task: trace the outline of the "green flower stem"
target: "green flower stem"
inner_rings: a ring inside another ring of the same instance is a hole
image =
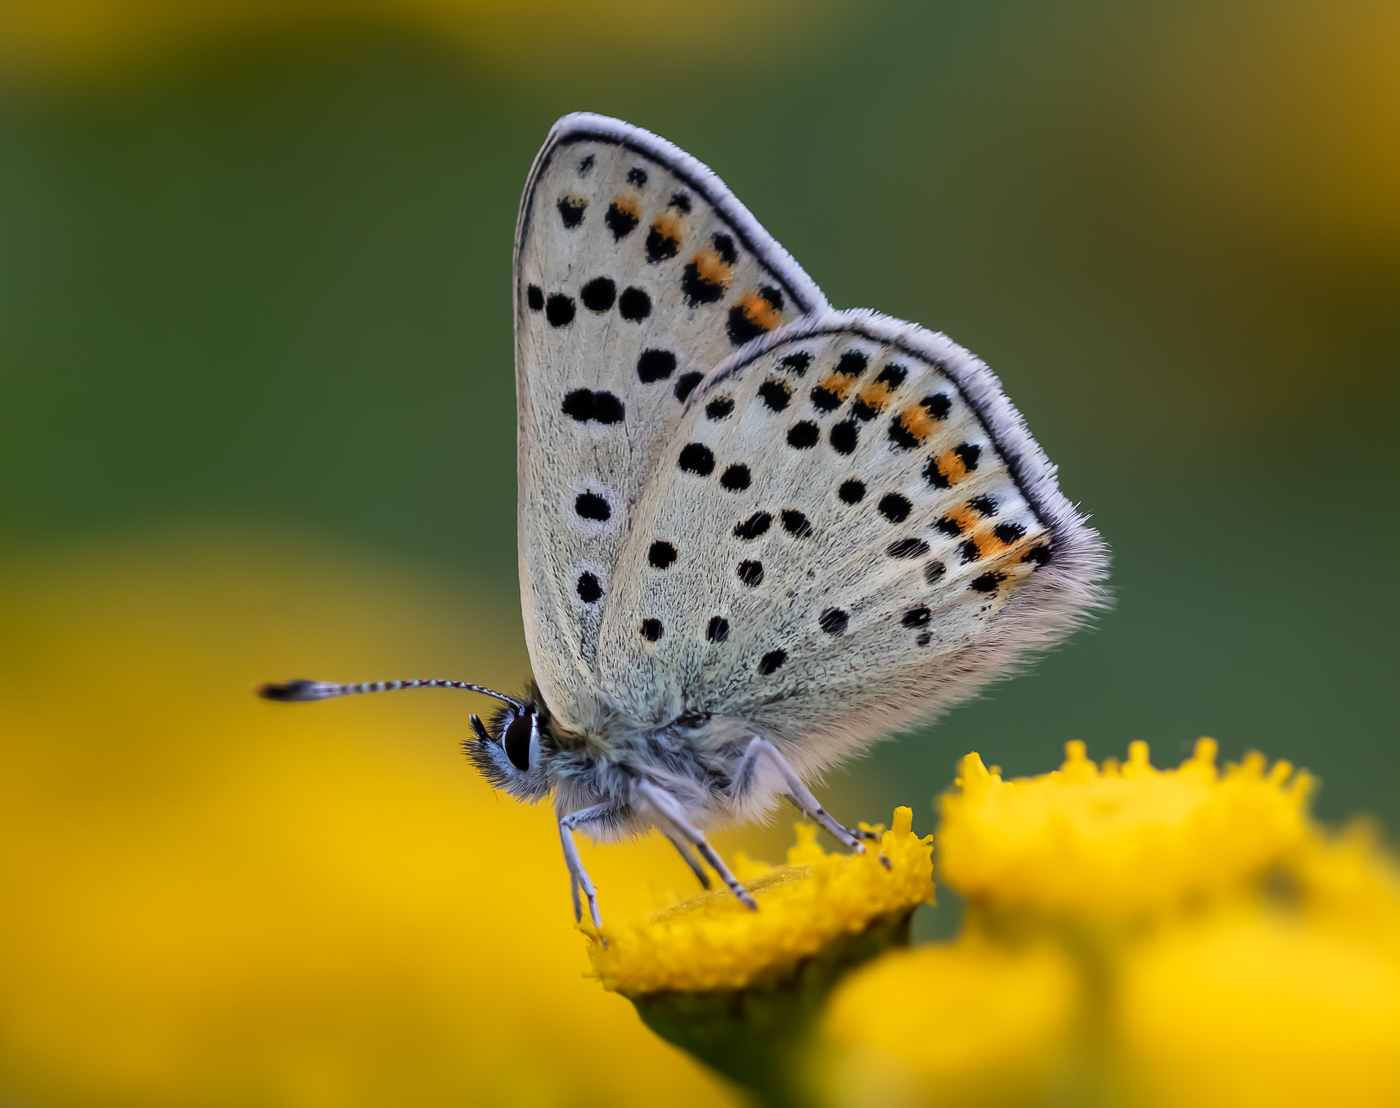
[[[832,988],[850,971],[893,947],[909,945],[911,910],[875,919],[864,931],[836,939],[816,955],[743,989],[702,992],[667,991],[630,997],[642,1019],[651,1030],[752,1093],[764,1108],[804,1108],[806,1102],[796,1068],[808,1035]]]

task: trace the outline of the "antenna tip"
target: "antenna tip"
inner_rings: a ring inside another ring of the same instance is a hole
[[[319,688],[320,683],[310,680],[299,679],[281,683],[265,683],[256,690],[258,696],[268,700],[286,702],[310,701],[323,698]]]

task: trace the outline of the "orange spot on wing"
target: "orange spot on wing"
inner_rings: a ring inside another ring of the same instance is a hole
[[[750,322],[765,331],[771,331],[783,322],[782,312],[766,298],[758,292],[748,292],[739,297],[736,303]]]
[[[921,441],[929,436],[933,432],[936,422],[921,405],[914,405],[902,410],[896,418],[907,433],[916,439]]]
[[[830,393],[843,401],[855,383],[855,379],[839,373],[831,373],[821,381],[818,387]]]
[[[877,380],[865,388],[859,395],[859,399],[877,414],[882,413],[888,404],[895,390],[888,383]]]
[[[946,518],[957,524],[961,532],[965,534],[972,532],[977,528],[980,521],[980,518],[969,506],[964,505],[946,512]]]
[[[615,196],[612,203],[621,212],[639,220],[639,199],[635,196],[629,196],[621,193]]]
[[[669,215],[662,215],[653,222],[652,229],[664,238],[672,239],[679,243],[682,237],[682,231],[681,222],[677,217]]]
[[[710,249],[697,253],[693,260],[699,279],[705,282],[719,286],[727,290],[733,277],[732,269],[715,250]]]
[[[952,449],[937,457],[936,464],[939,471],[950,485],[955,485],[965,479],[968,473],[966,466],[961,457]]]

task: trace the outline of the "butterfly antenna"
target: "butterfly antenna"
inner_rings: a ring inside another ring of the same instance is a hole
[[[308,702],[361,694],[420,688],[448,688],[476,692],[495,698],[523,711],[527,706],[518,699],[479,685],[454,680],[404,680],[341,684],[299,679],[281,683],[269,683],[258,687],[257,694],[264,699],[287,702]]]

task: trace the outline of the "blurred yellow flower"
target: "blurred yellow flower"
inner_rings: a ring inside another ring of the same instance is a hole
[[[1114,1037],[1120,1045],[1132,1101],[1150,1108],[1213,1106],[1282,1108],[1337,1102],[1350,1108],[1400,1104],[1400,872],[1379,846],[1373,827],[1358,823],[1338,834],[1311,833],[1284,872],[1282,888],[1233,899],[1214,911],[1179,918],[1129,950],[1123,960],[1116,992]]]
[[[1175,770],[1151,767],[1146,743],[1132,742],[1126,763],[1107,760],[1101,767],[1087,759],[1082,742],[1067,743],[1065,764],[1057,771],[1034,778],[1005,781],[985,768],[975,752],[964,759],[956,786],[940,799],[941,822],[937,837],[941,873],[950,886],[981,905],[997,909],[1020,909],[1095,923],[1118,923],[1143,918],[1256,878],[1298,848],[1306,833],[1306,807],[1313,779],[1281,761],[1268,768],[1262,755],[1249,754],[1241,764],[1217,770],[1215,741],[1201,738],[1192,757]]]
[[[1400,935],[1392,931],[1385,942],[1369,942],[1297,912],[1249,902],[1168,927],[1124,959],[1117,990],[1116,1029],[1131,1102],[1149,1108],[1288,1108],[1328,1103],[1360,1108],[1400,1105]]]
[[[714,1108],[734,1101],[715,1078],[648,1032],[629,1004],[585,979],[551,812],[499,800],[459,755],[470,698],[427,694],[291,707],[256,701],[251,689],[267,676],[462,674],[509,689],[527,672],[515,606],[458,595],[441,581],[411,583],[393,566],[351,563],[283,540],[260,548],[214,536],[7,566],[0,612],[0,1080],[6,1102],[42,1105],[264,1105],[297,1108],[646,1105],[665,1087],[668,1103]],[[587,853],[618,910],[651,902],[650,882],[693,880],[667,842],[646,840]]]
[[[812,1094],[818,1102],[852,1108],[902,1108],[915,1105],[993,1106],[1042,1102],[1073,1080],[1071,1057],[1084,999],[1078,968],[1061,950],[1046,941],[1023,947],[1003,946],[973,934],[953,943],[892,952],[848,977],[834,994],[821,1023],[812,1053]]]
[[[856,935],[880,921],[907,916],[920,904],[933,900],[931,838],[913,835],[911,808],[898,808],[892,826],[865,855],[826,854],[815,841],[816,827],[797,824],[798,844],[789,850],[787,865],[774,869],[741,858],[737,872],[759,904],[759,911],[746,910],[727,890],[701,894],[638,922],[604,926],[605,947],[594,938],[588,954],[603,986],[633,997],[660,992],[734,990],[775,979],[842,936]],[[881,855],[891,863],[888,869],[880,862]]]

